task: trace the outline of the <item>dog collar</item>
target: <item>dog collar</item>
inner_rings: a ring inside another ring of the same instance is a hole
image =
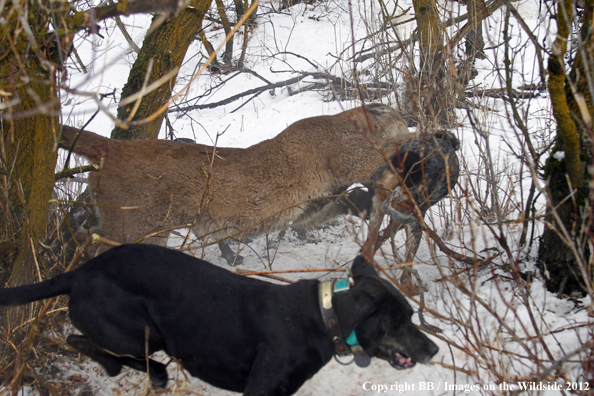
[[[348,291],[350,287],[348,280],[343,280],[337,281],[333,280],[320,283],[319,292],[319,299],[321,310],[325,325],[329,333],[330,339],[334,346],[335,355],[340,356],[345,356],[351,354],[351,350],[344,337],[332,305],[332,297],[337,291]]]
[[[354,329],[349,336],[345,339],[332,306],[332,296],[336,293],[345,292],[350,289],[352,278],[347,279],[328,281],[320,283],[319,292],[319,298],[322,315],[331,340],[334,346],[335,356],[345,356],[350,354],[354,354],[354,362],[360,367],[367,367],[370,363],[370,357],[359,344]]]

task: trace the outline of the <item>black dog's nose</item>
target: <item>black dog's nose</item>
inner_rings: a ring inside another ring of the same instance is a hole
[[[411,353],[414,360],[419,363],[426,364],[436,355],[440,348],[430,339],[423,334],[422,333],[422,337],[416,342],[417,348],[413,350],[409,350]]]
[[[430,346],[429,344],[428,350],[430,357],[433,357],[439,350],[439,348],[434,342],[430,341]]]

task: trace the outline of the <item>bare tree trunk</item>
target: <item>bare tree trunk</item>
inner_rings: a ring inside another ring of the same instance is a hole
[[[215,0],[221,23],[223,27],[226,36],[232,31],[232,27],[228,19],[226,14],[225,5],[222,0]],[[225,66],[231,66],[231,62],[233,55],[233,39],[226,42],[225,49],[222,59]]]
[[[9,285],[14,286],[32,281],[35,268],[34,258],[39,240],[43,239],[48,220],[49,202],[52,197],[57,148],[56,144],[59,132],[59,125],[57,117],[50,117],[42,114],[4,124],[2,128],[2,162],[8,166],[3,169],[3,187],[8,193],[2,206],[2,240],[18,240],[19,252],[10,272]],[[21,110],[32,105],[34,110],[38,104],[30,99],[22,103]],[[32,87],[32,83],[30,87],[39,95],[42,87]],[[22,95],[26,90],[20,89]]]
[[[158,79],[180,67],[189,46],[202,26],[203,19],[213,0],[193,0],[189,8],[183,11],[175,18],[164,23],[145,37],[141,50],[130,72],[129,78],[122,92],[122,98],[124,99],[138,92]],[[163,110],[159,115],[155,113],[170,100],[177,76],[176,72],[170,79],[151,92],[143,96],[139,106],[134,112],[136,101],[118,108],[118,119],[127,120],[133,112],[132,121],[144,120],[126,129],[117,126],[112,132],[111,137],[115,139],[157,139],[165,114]]]
[[[415,17],[417,21],[418,36],[421,49],[421,69],[431,72],[439,71],[443,62],[443,37],[439,15],[435,0],[414,0],[413,4],[415,12]]]
[[[482,31],[482,22],[478,22],[474,28],[466,35],[466,43],[465,52],[467,56],[471,58],[484,59],[486,57],[483,51],[484,47],[484,41]],[[482,1],[476,0],[468,0],[467,4],[468,16],[468,20],[472,21],[476,20],[481,21],[483,20],[482,13]]]
[[[199,33],[199,37],[203,44],[209,56],[214,55],[212,54],[216,51],[215,50],[211,43],[209,42],[203,29],[200,29]],[[217,58],[215,56],[208,69],[212,71],[210,72],[219,71],[221,67],[218,62]]]
[[[407,101],[412,104],[412,108],[409,110],[416,120],[421,130],[433,130],[448,126],[453,123],[455,117],[453,111],[455,105],[454,90],[452,86],[452,80],[445,66],[446,61],[444,53],[444,40],[442,30],[442,25],[435,0],[414,0],[413,4],[416,18],[421,57],[419,70],[413,72],[409,81],[408,94],[411,98]]]

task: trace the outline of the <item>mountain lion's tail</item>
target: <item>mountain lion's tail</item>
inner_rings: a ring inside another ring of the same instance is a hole
[[[96,161],[106,156],[109,151],[110,139],[89,131],[84,131],[74,127],[64,125],[62,131],[61,139],[58,146],[67,150],[72,150],[74,153],[82,155],[92,161]]]

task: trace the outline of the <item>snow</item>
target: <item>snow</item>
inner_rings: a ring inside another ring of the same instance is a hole
[[[462,264],[450,260],[424,238],[414,264],[427,288],[424,296],[425,320],[443,331],[430,337],[441,347],[430,365],[418,365],[411,370],[395,371],[388,363],[375,359],[364,369],[331,361],[298,391],[298,395],[368,395],[378,393],[390,395],[499,394],[518,387],[518,378],[525,378],[524,386],[546,386],[541,395],[561,394],[548,381],[530,380],[552,364],[547,353],[557,360],[586,342],[592,322],[585,308],[593,304],[588,297],[575,300],[559,299],[545,289],[542,275],[535,268],[537,241],[529,248],[520,245],[520,211],[532,181],[530,170],[517,159],[523,152],[523,137],[508,120],[509,109],[503,100],[486,97],[475,99],[480,108],[474,113],[484,134],[480,137],[473,129],[464,110],[457,113],[461,126],[453,130],[462,142],[460,156],[464,171],[452,199],[446,199],[428,213],[426,221],[452,248],[464,254],[494,258],[491,265],[471,272]],[[273,83],[296,76],[295,71],[325,71],[337,76],[352,76],[351,45],[355,40],[357,50],[370,47],[379,22],[379,3],[367,0],[353,3],[352,22],[347,0],[331,0],[310,5],[299,4],[281,13],[264,13],[270,5],[261,3],[257,28],[251,33],[245,66]],[[356,101],[329,101],[321,92],[298,92],[315,80],[307,76],[298,85],[275,89],[251,100],[251,95],[221,107],[168,114],[176,137],[192,138],[200,143],[244,148],[274,136],[297,119],[335,113],[358,106]],[[109,136],[120,94],[135,56],[112,21],[102,23],[103,38],[82,34],[77,38],[78,50],[90,73],[84,75],[71,66],[69,84],[78,92],[62,92],[64,122],[81,127],[95,113],[100,94],[116,93],[101,99],[113,116],[101,111],[85,129]],[[334,268],[345,265],[356,256],[367,229],[359,219],[347,217],[321,229],[309,231],[307,241],[299,240],[290,229],[279,244],[278,235],[260,236],[241,251],[246,263],[240,269],[271,270]],[[196,78],[176,103],[179,107],[216,102],[265,83],[252,74],[193,76],[206,54],[198,40],[192,44],[178,78],[177,91]],[[84,359],[59,364],[62,376],[83,378],[96,395],[135,395],[150,392],[145,374],[127,370],[114,379],[104,375],[99,365]],[[478,75],[471,83],[478,89],[503,88],[502,71],[505,48],[501,44],[506,10],[500,9],[483,22],[488,59],[476,61]],[[510,46],[525,52],[514,54],[513,88],[539,82],[534,52],[514,18],[510,19]],[[551,118],[548,100],[545,95],[520,104],[526,124],[542,148],[550,142]],[[552,42],[555,29],[536,0],[524,0],[513,3],[540,42]],[[485,196],[485,155],[491,161],[500,184],[499,200],[507,222],[501,226],[480,220],[478,214],[487,216],[490,197]],[[190,377],[171,363],[169,394],[232,395]],[[123,19],[138,46],[151,23],[147,16],[134,16]],[[513,281],[505,266],[517,261],[522,272],[533,271],[534,279],[523,288]],[[580,358],[574,357],[562,365],[566,378],[579,383]],[[229,269],[214,246],[194,253],[213,263]],[[393,263],[391,247],[387,243],[375,259],[384,267]],[[441,7],[454,17],[467,11],[461,3],[442,3]],[[400,1],[398,14],[410,7],[408,14],[397,17],[404,22],[412,15],[412,0]],[[222,30],[209,28],[206,32],[215,47],[222,41]],[[414,28],[414,21],[397,27],[400,38],[406,38]],[[319,273],[281,274],[287,279],[318,278]],[[362,69],[377,72],[373,59],[357,67],[362,79]],[[510,249],[505,253],[494,237],[503,234]],[[404,235],[397,235],[396,244],[403,256]],[[401,270],[391,269],[385,274],[397,279]],[[544,360],[539,370],[531,353]],[[244,36],[238,34],[235,47],[238,52]],[[543,225],[537,222],[534,235],[541,234]],[[24,388],[22,395],[35,395],[36,391]],[[539,215],[544,211],[544,200],[538,202]],[[402,88],[402,77],[396,77],[395,86]],[[454,286],[458,283],[467,286],[468,293]],[[170,358],[162,354],[156,357],[166,363]],[[384,100],[393,104],[396,99],[393,95]],[[393,69],[402,70],[403,64],[398,62]],[[418,309],[418,298],[410,301]]]

